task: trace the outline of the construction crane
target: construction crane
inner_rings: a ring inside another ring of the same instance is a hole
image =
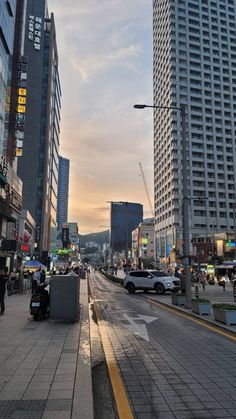
[[[150,196],[147,185],[145,177],[142,166],[141,162],[139,162],[139,166],[140,170],[144,185],[146,193],[150,208],[153,218],[155,217],[152,203],[150,197]]]

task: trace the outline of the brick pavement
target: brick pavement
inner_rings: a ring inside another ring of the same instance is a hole
[[[87,280],[81,280],[80,293],[81,314],[80,321],[73,323],[67,323],[44,320],[36,323],[31,317],[29,311],[30,294],[12,296],[6,299],[6,314],[0,318],[0,419],[78,419],[93,419],[93,405],[91,375],[89,330],[88,321],[88,301]]]
[[[146,296],[129,295],[120,288],[104,279],[98,280],[97,276],[97,297],[100,304],[105,306],[108,319],[107,324],[108,332],[134,412],[135,419],[175,419],[236,418],[236,353],[235,342],[209,331],[202,326],[168,312],[160,307],[155,309],[155,314],[159,319],[147,325],[150,341],[145,340],[135,335],[121,324],[125,321],[122,318],[125,308],[130,312],[132,308],[134,314],[154,315],[146,301]],[[109,299],[101,300],[109,289]],[[112,302],[116,300],[116,308]]]
[[[199,315],[194,313],[190,310],[186,309],[182,306],[178,306],[172,305],[171,298],[171,294],[169,293],[162,295],[158,295],[150,292],[146,298],[157,301],[161,303],[176,309],[180,311],[188,313],[197,318],[199,318],[209,323],[217,326],[224,330],[230,331],[231,332],[236,333],[236,325],[226,325],[215,320],[213,315],[213,311],[208,315]],[[220,286],[216,285],[215,286],[207,285],[204,292],[201,285],[199,288],[199,298],[204,298],[209,299],[212,304],[216,303],[220,303],[235,304],[233,297],[233,293],[231,285],[227,286],[225,293]],[[195,297],[194,287],[192,287],[192,295],[194,299]]]

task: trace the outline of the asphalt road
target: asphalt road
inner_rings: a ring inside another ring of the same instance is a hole
[[[90,284],[93,298],[99,306],[104,322],[116,359],[134,417],[140,419],[146,419],[157,418],[161,419],[216,418],[236,418],[236,346],[234,341],[220,335],[216,332],[210,331],[186,318],[181,317],[160,307],[152,308],[148,301],[151,294],[136,293],[130,296],[127,291],[104,278],[98,272],[92,272],[90,276]]]

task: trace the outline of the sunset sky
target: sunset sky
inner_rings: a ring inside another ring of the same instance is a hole
[[[69,220],[79,222],[80,234],[105,230],[100,225],[109,226],[109,205],[107,201],[120,201],[141,202],[144,206],[144,214],[147,218],[151,213],[140,172],[138,162],[142,163],[151,196],[153,199],[153,135],[152,110],[133,110],[134,103],[152,103],[152,0],[48,0],[49,12],[54,12],[56,24],[60,75],[62,91],[61,130],[61,155],[70,159],[71,165],[70,177]]]

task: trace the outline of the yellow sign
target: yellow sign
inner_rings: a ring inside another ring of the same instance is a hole
[[[16,157],[18,157],[22,156],[23,150],[20,148],[16,148],[15,153]]]
[[[23,88],[19,88],[18,90],[18,94],[21,96],[26,96],[27,90],[28,89]]]
[[[26,104],[26,97],[18,96],[18,103],[21,104]]]
[[[214,265],[207,265],[207,273],[210,274],[214,274]]]
[[[148,244],[148,238],[143,238],[145,237],[141,238],[141,244]]]
[[[25,113],[26,111],[26,107],[21,105],[18,105],[17,108],[17,112],[20,113]]]

